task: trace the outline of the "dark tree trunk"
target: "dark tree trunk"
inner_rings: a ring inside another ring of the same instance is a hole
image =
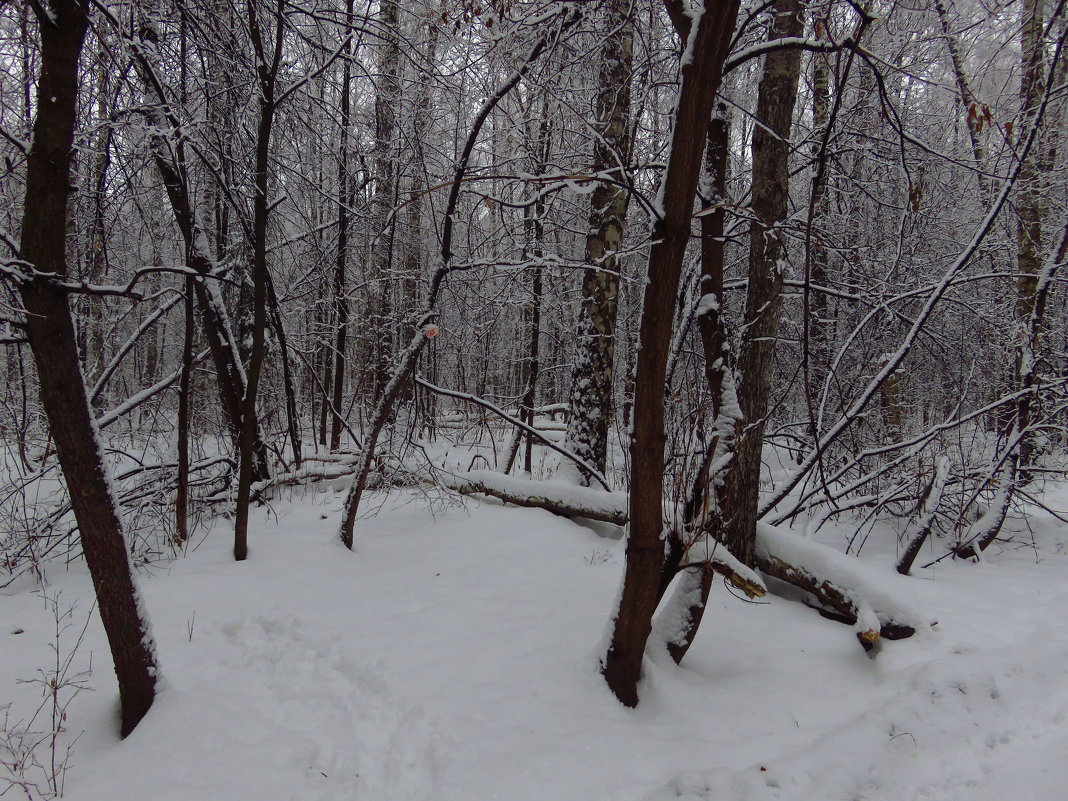
[[[827,297],[823,289],[828,284],[828,251],[821,231],[815,230],[826,216],[826,191],[825,164],[827,153],[823,143],[827,134],[831,106],[829,72],[824,54],[814,53],[812,57],[812,120],[813,156],[815,162],[809,202],[809,219],[806,228],[806,249],[807,279],[804,292],[803,330],[802,337],[806,400],[811,422],[813,442],[817,441],[816,423],[820,400],[829,369],[832,320],[828,314]],[[818,288],[812,293],[811,285]]]
[[[348,213],[354,199],[348,164],[348,143],[350,122],[351,40],[346,47],[341,88],[340,109],[341,114],[338,171],[338,241],[333,288],[336,329],[331,395],[332,410],[329,445],[331,451],[339,450],[342,425],[341,413],[345,380],[349,306],[346,296],[348,243]],[[346,0],[346,35],[353,36],[354,0]]]
[[[774,358],[781,311],[786,249],[780,226],[788,215],[790,135],[800,68],[800,50],[786,49],[767,54],[759,89],[752,148],[752,222],[750,232],[749,276],[743,335],[738,364],[738,398],[743,418],[738,424],[738,438],[734,460],[726,476],[721,505],[725,529],[724,540],[730,552],[748,566],[753,566],[762,450]],[[776,0],[772,38],[799,37],[803,31],[800,0]]]
[[[529,212],[527,223],[530,251],[534,266],[531,271],[531,297],[523,312],[523,323],[529,333],[527,356],[520,365],[523,387],[518,416],[521,421],[533,426],[537,384],[540,372],[540,351],[543,286],[543,269],[540,263],[543,253],[545,203],[543,195],[539,194]],[[547,168],[552,133],[550,122],[550,94],[547,90],[543,96],[542,117],[535,142],[537,147],[534,175],[542,176]],[[510,473],[520,444],[524,439],[523,432],[516,429],[503,472]],[[532,470],[533,437],[529,433],[525,436],[524,469],[529,475]]]
[[[269,217],[268,192],[271,137],[275,114],[275,82],[281,58],[284,20],[283,0],[279,0],[274,13],[274,36],[272,53],[266,52],[259,19],[258,0],[249,0],[248,9],[250,33],[256,55],[256,66],[260,100],[260,110],[256,141],[255,192],[253,203],[253,314],[252,343],[242,411],[239,456],[239,469],[235,516],[234,556],[239,562],[247,557],[247,537],[248,517],[258,438],[256,408],[257,394],[264,357],[269,276],[267,261],[267,237]]]
[[[1040,341],[1039,329],[1030,324],[1035,311],[1043,262],[1043,220],[1045,213],[1047,177],[1051,166],[1041,157],[1044,149],[1041,144],[1034,149],[1038,156],[1025,160],[1020,169],[1016,205],[1018,216],[1017,239],[1017,257],[1018,275],[1016,287],[1015,319],[1016,355],[1013,372],[1013,387],[1018,389],[1032,383]],[[1017,129],[1023,134],[1035,118],[1045,89],[1046,65],[1044,50],[1044,0],[1024,0],[1021,33],[1021,81],[1020,94],[1022,123]],[[1019,479],[1026,482],[1032,477],[1028,469],[1034,459],[1035,436],[1028,430],[1034,414],[1032,398],[1025,396],[1016,404],[1014,426],[1021,435],[1017,460]]]
[[[40,394],[79,528],[83,550],[97,594],[99,610],[115,663],[121,701],[121,733],[128,736],[153,703],[157,672],[153,643],[138,598],[125,547],[121,522],[112,493],[79,363],[73,324],[65,292],[50,279],[39,277],[20,285],[21,295],[27,314],[27,336],[38,370]],[[41,37],[41,70],[31,152],[27,157],[26,188],[20,256],[42,274],[63,280],[67,273],[64,237],[55,235],[67,218],[74,128],[76,119],[77,65],[88,23],[86,5],[72,0],[55,0],[37,14]]]
[[[175,543],[180,546],[188,540],[188,522],[190,423],[194,335],[194,320],[193,279],[187,279],[185,293],[184,314],[184,328],[181,375],[179,381],[177,432],[177,468],[175,510]]]
[[[139,42],[134,42],[133,53],[140,76],[154,98],[155,105],[148,108],[149,118],[155,127],[150,142],[153,160],[161,175],[176,222],[183,239],[187,267],[198,274],[194,286],[202,323],[217,375],[220,404],[235,446],[239,450],[246,377],[238,357],[238,351],[226,309],[211,276],[215,263],[195,212],[189,183],[184,141],[179,120],[168,105],[167,96],[153,63],[148,60],[146,48]],[[259,436],[259,420],[252,420],[257,432],[254,469],[255,481],[269,478],[269,463],[266,449]],[[226,205],[221,203],[218,208],[220,240],[224,237]],[[130,36],[114,17],[111,24],[125,36]]]
[[[624,583],[609,648],[601,669],[609,687],[623,704],[633,707],[638,703],[637,687],[644,651],[656,607],[663,557],[664,385],[682,262],[690,232],[693,206],[713,105],[736,20],[738,5],[737,1],[696,3],[699,14],[687,15],[681,2],[667,2],[672,20],[686,44],[681,69],[681,83],[669,159],[661,190],[662,217],[655,223],[640,330],[640,344],[635,375],[634,422],[630,448],[631,458],[630,527],[627,547]]]

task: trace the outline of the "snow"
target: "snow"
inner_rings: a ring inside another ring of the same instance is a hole
[[[757,553],[772,555],[833,585],[861,604],[860,612],[862,617],[871,610],[878,610],[880,620],[907,625],[917,629],[926,628],[932,620],[909,601],[911,582],[891,572],[874,570],[866,564],[830,548],[783,529],[763,523],[757,523]],[[868,620],[859,620],[864,631],[877,621],[869,613]]]
[[[660,649],[649,649],[637,710],[620,707],[597,674],[598,647],[622,573],[624,545],[542,511],[468,501],[466,506],[428,509],[425,496],[406,492],[377,496],[378,516],[361,520],[360,552],[350,554],[334,538],[344,493],[285,489],[251,520],[249,561],[235,564],[230,554],[230,524],[223,519],[183,557],[139,576],[167,680],[157,703],[129,739],[117,738],[116,691],[103,632],[95,615],[73,663],[82,669],[92,660],[91,691],[72,701],[61,746],[78,736],[65,778],[69,801],[360,799],[371,801],[669,801],[848,801],[1057,799],[1068,781],[1068,629],[1061,618],[1068,599],[1068,539],[1055,520],[1034,509],[1035,548],[991,549],[983,563],[947,560],[907,578],[893,574],[895,539],[872,536],[861,558],[826,558],[821,567],[854,571],[940,625],[885,645],[877,660],[866,658],[849,628],[822,618],[799,603],[772,596],[748,604],[715,583],[700,633],[680,668]],[[28,575],[0,592],[0,708],[10,702],[9,726],[40,704],[40,686],[16,683],[52,662],[52,618]],[[67,572],[52,568],[50,592],[78,605],[75,622],[91,612],[91,586],[84,570],[74,563]],[[824,544],[843,543],[851,532],[839,521],[819,530]],[[1068,487],[1052,484],[1043,499],[1056,510],[1068,507]],[[781,537],[803,552],[812,542],[780,529]]]
[[[585,487],[568,480],[549,480],[532,482],[526,479],[509,476],[499,472],[487,470],[471,470],[458,475],[460,481],[466,479],[476,481],[486,487],[517,495],[534,495],[550,498],[563,506],[590,511],[601,511],[607,514],[625,515],[628,508],[628,495],[624,492],[608,492],[596,487]]]
[[[701,297],[695,311],[695,316],[700,317],[711,312],[719,310],[719,304],[717,296],[709,292]]]

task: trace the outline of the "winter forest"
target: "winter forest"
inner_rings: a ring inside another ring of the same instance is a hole
[[[1068,631],[1061,620],[1068,552],[1068,213],[1068,62],[1065,0],[0,0],[0,795],[29,799],[244,799],[738,801],[1057,798],[1068,780]]]

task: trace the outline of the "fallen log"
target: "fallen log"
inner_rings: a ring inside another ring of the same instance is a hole
[[[866,652],[876,653],[882,638],[894,640],[912,636],[918,628],[928,625],[926,619],[898,598],[895,593],[884,585],[887,579],[866,569],[863,564],[833,549],[766,524],[758,524],[755,558],[757,567],[765,574],[786,582],[810,594],[817,601],[819,610],[825,616],[854,626],[858,640]]]
[[[535,481],[507,476],[501,473],[487,470],[476,470],[458,474],[437,471],[435,477],[443,486],[461,494],[484,494],[517,506],[541,508],[558,515],[568,517],[581,517],[597,521],[623,525],[627,522],[627,497],[625,493],[609,492],[556,481]]]
[[[761,522],[757,529],[756,569],[802,590],[815,598],[816,608],[829,618],[854,626],[859,643],[872,655],[878,651],[881,639],[896,640],[912,636],[918,628],[929,626],[929,621],[898,598],[895,590],[884,585],[893,577],[885,577],[856,560],[833,549]],[[478,470],[460,474],[439,473],[438,480],[445,487],[464,494],[485,494],[518,506],[541,508],[564,517],[580,517],[621,525],[627,524],[627,494],[603,491],[562,482],[526,480],[487,470]],[[693,616],[707,591],[711,573],[720,573],[730,584],[752,598],[764,596],[768,590],[758,575],[736,559],[722,545],[704,537],[682,550],[682,542],[678,545],[675,566],[665,574],[661,595],[675,574],[686,571],[676,595],[664,609],[675,607],[674,618],[663,623],[670,630],[678,629],[680,643],[685,639],[684,627],[695,620]],[[671,632],[666,633],[670,651]]]

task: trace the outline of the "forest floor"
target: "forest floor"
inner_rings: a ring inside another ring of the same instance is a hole
[[[906,640],[887,643],[876,660],[865,656],[850,628],[825,619],[800,603],[770,596],[761,603],[745,602],[717,583],[699,637],[680,668],[664,654],[650,653],[637,710],[623,709],[606,689],[596,669],[623,568],[623,543],[544,512],[470,500],[428,508],[425,497],[407,492],[379,495],[380,511],[358,523],[356,552],[345,551],[335,536],[343,494],[335,488],[289,494],[256,512],[248,562],[232,562],[228,520],[198,534],[187,555],[142,571],[140,583],[159,649],[164,688],[149,715],[125,742],[117,739],[115,683],[103,634],[93,614],[69,673],[91,667],[87,690],[71,700],[55,759],[73,742],[65,773],[65,798],[75,801],[263,801],[363,799],[367,801],[695,801],[1042,800],[1062,797],[1068,776],[1068,528],[1038,510],[1020,544],[992,548],[984,564],[947,560],[905,579],[892,573],[896,538],[876,529],[862,555],[938,624]],[[13,732],[41,703],[40,679],[55,661],[55,623],[38,587],[27,578],[0,592],[0,720]],[[92,607],[90,584],[82,567],[51,568],[47,592],[64,611],[77,604],[58,643],[63,659],[71,653]],[[47,741],[35,753],[46,769],[20,767],[26,781],[43,781],[53,758]],[[1068,510],[1068,485],[1049,483],[1043,497],[1055,509]],[[852,531],[826,526],[818,538],[843,550]],[[48,706],[34,728],[48,730]]]

